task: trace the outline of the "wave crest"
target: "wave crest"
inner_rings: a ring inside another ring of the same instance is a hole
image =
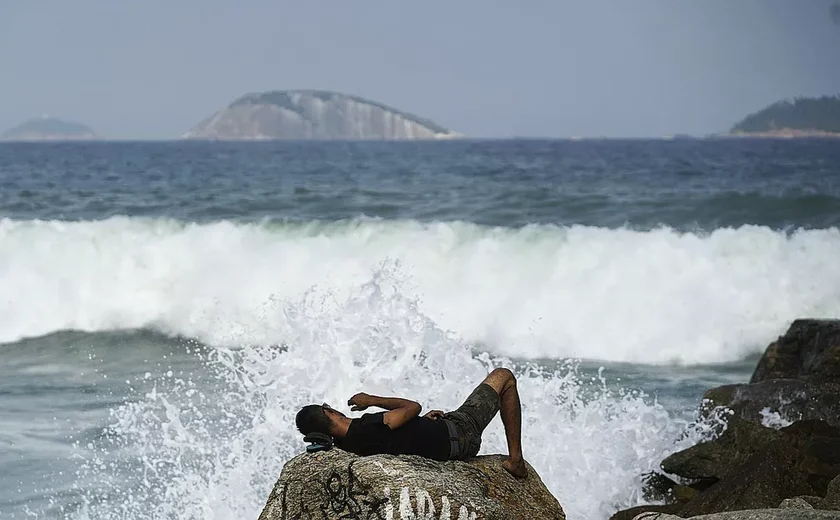
[[[804,316],[825,317],[840,315],[840,232],[836,229],[781,232],[758,226],[720,229],[710,233],[685,233],[666,228],[644,231],[576,226],[534,225],[516,229],[486,227],[460,222],[427,223],[365,219],[333,223],[274,224],[196,223],[119,217],[94,222],[0,221],[0,295],[0,341],[8,342],[61,330],[97,331],[146,327],[220,346],[279,344],[287,338],[276,317],[279,302],[307,293],[342,299],[388,263],[397,264],[406,295],[417,299],[418,308],[446,330],[495,353],[519,358],[570,357],[646,363],[713,363],[740,359],[761,349],[793,319]]]

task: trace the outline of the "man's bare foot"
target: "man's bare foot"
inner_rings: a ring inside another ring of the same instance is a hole
[[[509,458],[503,463],[503,466],[510,474],[519,479],[527,477],[527,469],[525,463],[523,459],[519,459],[518,461],[514,461]]]

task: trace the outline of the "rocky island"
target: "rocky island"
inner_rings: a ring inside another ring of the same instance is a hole
[[[91,140],[98,139],[97,134],[89,127],[80,123],[45,116],[29,120],[0,134],[0,140],[9,141],[55,141],[78,140]]]
[[[840,137],[840,95],[815,98],[800,98],[780,101],[746,117],[732,128],[729,135],[734,136],[779,137]]]
[[[288,90],[247,94],[198,124],[181,137],[188,139],[219,140],[353,140],[442,139],[458,137],[456,133],[428,120],[367,99],[335,92],[316,90]]]

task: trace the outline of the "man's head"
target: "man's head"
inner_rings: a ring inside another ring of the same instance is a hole
[[[312,404],[304,407],[297,413],[296,420],[296,425],[298,429],[304,436],[314,432],[335,436],[337,430],[335,423],[337,417],[346,417],[342,413],[335,410],[325,403],[321,405]]]

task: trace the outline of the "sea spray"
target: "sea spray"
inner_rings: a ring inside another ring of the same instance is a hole
[[[736,361],[759,351],[798,316],[827,317],[840,314],[840,233],[837,229],[778,231],[759,226],[719,229],[709,233],[679,232],[666,227],[645,231],[577,226],[530,225],[520,228],[495,228],[460,222],[385,221],[371,218],[334,222],[244,224],[226,221],[202,224],[160,219],[116,217],[101,221],[79,222],[0,220],[0,293],[19,296],[0,300],[0,343],[62,330],[100,331],[148,328],[218,346],[269,345],[286,340],[275,322],[276,303],[295,298],[315,285],[342,300],[373,275],[383,261],[398,261],[407,276],[402,292],[416,300],[417,308],[441,327],[496,354],[529,359],[576,357],[610,361],[656,364],[692,364]]]
[[[642,501],[640,474],[655,468],[668,453],[694,442],[707,431],[701,426],[688,427],[690,418],[672,416],[652,398],[632,389],[615,389],[605,373],[584,373],[573,360],[551,367],[528,362],[514,364],[509,360],[473,350],[476,346],[443,329],[420,310],[420,302],[402,293],[402,274],[389,263],[344,298],[325,290],[313,289],[297,300],[273,300],[264,314],[282,341],[274,344],[226,347],[187,346],[201,358],[204,373],[188,375],[169,372],[149,382],[151,388],[113,410],[109,432],[96,442],[77,446],[79,500],[63,512],[74,519],[135,520],[150,518],[179,520],[256,518],[285,461],[304,450],[301,436],[294,430],[294,415],[301,405],[326,401],[341,409],[355,391],[412,397],[428,408],[454,409],[495,365],[514,366],[523,403],[523,443],[525,455],[572,518],[604,519],[617,509]],[[485,432],[482,453],[506,452],[502,423],[497,416]]]

